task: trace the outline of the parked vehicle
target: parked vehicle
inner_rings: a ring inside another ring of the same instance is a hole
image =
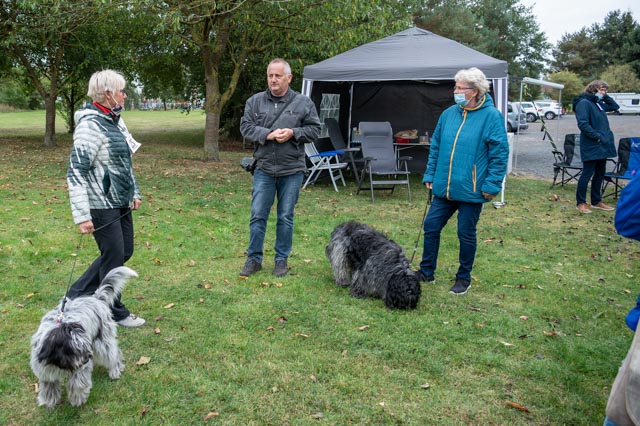
[[[539,115],[544,117],[546,119],[551,120],[557,117],[562,115],[562,109],[561,105],[556,102],[550,101],[534,101]]]
[[[640,114],[640,94],[634,93],[608,93],[608,95],[616,101],[620,107],[617,113],[624,114]]]
[[[509,132],[518,133],[519,131],[528,129],[527,117],[525,113],[521,112],[519,106],[514,103],[509,102],[507,106],[508,107],[507,122],[507,131]]]
[[[531,123],[537,121],[538,117],[538,112],[536,107],[533,102],[513,102],[512,104],[519,106],[522,113],[526,114],[526,121]]]

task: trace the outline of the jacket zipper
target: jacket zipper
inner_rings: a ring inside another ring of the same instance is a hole
[[[450,185],[452,173],[452,168],[453,158],[456,148],[459,136],[459,135],[466,120],[467,115],[467,111],[463,109],[463,119],[456,133],[450,157],[450,163],[449,167],[447,183],[446,198],[450,200]]]

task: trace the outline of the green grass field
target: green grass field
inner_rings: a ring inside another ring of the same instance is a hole
[[[36,406],[35,377],[29,367],[29,341],[42,315],[62,298],[75,262],[75,279],[98,254],[92,238],[80,236],[71,219],[65,177],[72,137],[60,131],[57,148],[43,149],[43,113],[37,112],[0,114],[0,325],[0,393],[0,425],[171,425],[212,424],[237,425],[434,425],[601,425],[610,386],[633,337],[623,320],[638,295],[640,244],[616,235],[610,211],[581,216],[574,207],[574,186],[549,189],[549,182],[508,177],[507,205],[499,210],[487,204],[479,224],[479,245],[470,293],[456,297],[448,293],[458,264],[455,218],[443,231],[436,285],[425,285],[418,309],[408,312],[388,311],[381,300],[351,298],[346,289],[336,287],[324,251],[331,230],[341,222],[355,218],[383,231],[412,254],[427,199],[418,175],[412,179],[413,203],[402,188],[390,196],[380,193],[372,206],[367,193],[356,195],[353,180],[337,194],[326,179],[302,192],[296,212],[296,223],[290,275],[278,280],[271,275],[275,227],[272,219],[267,232],[265,269],[249,279],[239,278],[248,238],[251,179],[237,164],[243,153],[223,151],[221,162],[201,162],[204,116],[192,112],[125,112],[128,126],[142,147],[134,156],[136,174],[144,196],[142,208],[135,213],[135,256],[127,263],[141,275],[125,288],[123,302],[149,322],[141,329],[119,329],[119,340],[127,366],[121,380],[111,381],[103,369],[96,368],[89,402],[78,409],[64,403],[51,412]],[[413,265],[417,266],[422,252],[421,241]]]

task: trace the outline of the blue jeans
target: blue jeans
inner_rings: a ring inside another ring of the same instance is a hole
[[[300,172],[290,175],[278,177],[273,177],[265,173],[257,168],[254,173],[250,225],[250,237],[247,257],[261,263],[263,258],[263,248],[268,218],[277,194],[277,214],[275,252],[275,261],[287,259],[292,249],[294,222],[294,209],[297,202],[304,177],[304,173]]]
[[[602,201],[601,189],[606,171],[607,159],[600,159],[602,160],[584,161],[583,164],[583,170],[578,181],[576,193],[576,205],[586,203],[586,196],[588,183],[591,179],[591,187],[590,196],[592,205],[596,205]]]
[[[440,243],[441,231],[455,212],[458,211],[458,237],[460,245],[459,258],[459,268],[455,278],[471,281],[471,272],[474,262],[477,244],[476,237],[476,226],[483,207],[483,203],[468,203],[448,200],[444,198],[434,197],[424,223],[424,237],[423,254],[420,269],[426,277],[435,274]]]

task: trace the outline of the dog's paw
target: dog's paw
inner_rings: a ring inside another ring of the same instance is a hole
[[[118,365],[113,368],[109,371],[109,376],[112,380],[116,380],[120,378],[125,369],[125,365],[123,362],[119,362]]]
[[[87,400],[89,395],[90,389],[77,389],[71,390],[68,396],[69,402],[73,407],[78,407],[84,404]]]

